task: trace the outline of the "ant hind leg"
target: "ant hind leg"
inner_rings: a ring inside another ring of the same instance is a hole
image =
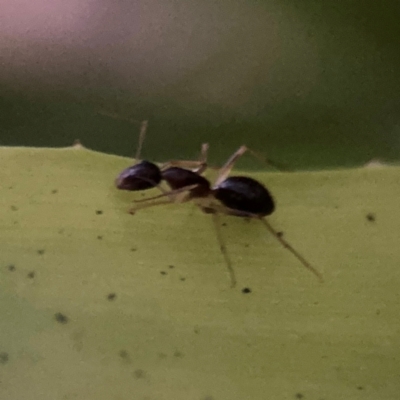
[[[219,205],[213,205],[209,207],[204,206],[199,208],[202,208],[203,212],[210,213],[214,216],[219,212],[229,215],[237,216],[238,217],[254,219],[259,220],[265,225],[268,230],[281,244],[285,248],[289,251],[300,261],[302,265],[315,275],[321,283],[324,281],[322,274],[305,259],[302,255],[273,228],[265,218],[258,215],[245,212],[239,211],[232,209]],[[217,235],[221,238],[221,233],[217,230]],[[215,224],[218,229],[220,227],[216,224]],[[227,263],[229,266],[229,257]],[[224,253],[224,257],[227,252]]]
[[[222,182],[227,178],[238,159],[244,154],[248,152],[254,157],[266,165],[271,166],[278,170],[288,170],[288,168],[269,159],[265,158],[260,154],[244,145],[243,145],[235,152],[231,156],[221,168],[219,172],[218,176],[215,182],[215,186],[219,185]]]
[[[224,242],[221,230],[219,216],[217,211],[211,213],[213,221],[215,228],[217,238],[219,247],[222,254],[225,260],[228,272],[230,277],[231,287],[231,289],[235,287],[237,282],[236,279],[235,272],[234,272],[230,258],[226,248],[225,242]]]
[[[313,267],[309,262],[282,237],[282,235],[279,235],[277,231],[272,227],[266,219],[261,217],[257,217],[266,227],[278,241],[298,259],[303,265],[305,267],[311,271],[318,279],[321,283],[322,282],[324,281],[322,276],[320,272]]]

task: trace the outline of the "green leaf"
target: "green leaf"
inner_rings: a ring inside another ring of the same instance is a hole
[[[10,400],[79,399],[198,400],[253,399],[397,399],[400,387],[399,298],[399,228],[400,168],[393,167],[298,173],[257,173],[252,175],[266,184],[277,200],[277,211],[269,219],[270,223],[324,275],[325,282],[321,284],[257,221],[248,222],[235,217],[224,217],[222,231],[237,275],[238,287],[232,290],[210,216],[200,212],[191,204],[154,207],[129,215],[126,210],[143,194],[117,191],[112,183],[120,170],[129,165],[129,160],[76,147],[62,149],[0,148],[1,217],[0,290],[0,398]]]

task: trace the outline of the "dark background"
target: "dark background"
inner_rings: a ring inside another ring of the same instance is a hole
[[[201,142],[210,141],[212,162],[221,163],[242,143],[294,168],[325,168],[360,165],[376,158],[385,161],[397,161],[400,157],[400,3],[394,0],[385,2],[361,1],[235,1],[139,0],[135,1],[87,0],[38,0],[34,2],[4,0],[0,20],[0,145],[69,146],[77,137],[89,148],[129,156],[135,153],[139,123],[125,121],[149,119],[149,129],[142,156],[159,161],[174,158],[191,158],[197,155]],[[121,119],[110,118],[98,112],[119,114]],[[247,159],[241,165],[247,167],[260,166]]]

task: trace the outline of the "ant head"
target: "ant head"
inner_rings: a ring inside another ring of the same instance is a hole
[[[141,161],[141,162],[125,169],[119,175],[116,179],[115,184],[118,189],[123,190],[133,191],[144,190],[152,188],[156,186],[161,182],[162,178],[160,169],[157,165],[148,161]]]

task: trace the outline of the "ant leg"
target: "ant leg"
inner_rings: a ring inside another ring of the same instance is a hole
[[[178,189],[167,191],[158,186],[157,186],[163,193],[159,195],[143,199],[137,200],[135,200],[135,203],[141,203],[161,198],[166,196],[170,197],[170,201],[173,202],[177,202],[175,198],[173,196],[178,194],[190,192],[190,191],[198,186],[196,183],[195,185],[191,185]],[[184,202],[182,201],[177,201],[180,202]]]
[[[173,204],[177,204],[186,202],[190,200],[189,191],[198,185],[192,185],[183,188],[164,193],[160,195],[153,197],[145,199],[134,201],[137,203],[146,203],[130,209],[128,213],[134,214],[137,210],[154,206],[158,205]],[[169,200],[161,200],[154,202],[148,203],[152,200],[158,199],[165,196],[169,196]],[[177,196],[174,197],[173,198],[172,194]]]
[[[230,258],[227,251],[225,243],[223,239],[223,238],[219,221],[218,212],[213,212],[212,215],[213,221],[215,228],[217,238],[221,253],[222,253],[225,260],[230,278],[231,284],[231,288],[234,288],[236,285],[236,279],[235,275]]]
[[[254,157],[256,158],[261,162],[269,166],[271,166],[279,171],[289,171],[289,168],[286,166],[282,164],[272,160],[268,158],[266,158],[259,153],[247,147],[246,146],[247,151]]]
[[[218,243],[221,252],[225,260],[229,275],[230,274],[231,288],[235,288],[237,282],[230,258],[227,251],[226,247],[221,230],[219,220],[219,213],[228,214],[227,208],[223,206],[218,204],[214,204],[210,198],[200,198],[198,199],[194,199],[196,206],[200,208],[202,212],[213,215],[212,216]]]
[[[315,269],[307,260],[284,239],[278,233],[269,223],[265,218],[259,217],[258,218],[284,247],[290,251],[303,265],[305,267],[311,271],[319,280],[321,282],[325,281],[324,280],[320,272]]]
[[[221,168],[215,183],[214,185],[217,186],[227,178],[231,171],[234,165],[237,161],[244,153],[248,152],[256,158],[265,164],[272,166],[277,169],[280,170],[280,169],[287,170],[287,168],[278,165],[277,163],[265,158],[258,153],[244,145],[242,145],[227,161]]]
[[[147,203],[149,204],[143,204],[136,207],[134,207],[128,210],[128,213],[132,215],[134,215],[138,210],[155,206],[160,205],[174,204],[169,200],[161,200],[157,202]]]
[[[266,219],[258,215],[245,212],[239,211],[225,207],[222,205],[202,205],[198,204],[202,211],[207,213],[211,213],[213,214],[219,212],[229,215],[240,217],[246,217],[254,219],[260,220],[278,241],[298,259],[304,267],[311,271],[318,279],[321,283],[324,281],[323,277],[319,271],[314,267],[295,249],[284,239],[278,233],[269,223]]]
[[[202,174],[207,168],[207,156],[209,145],[207,143],[202,144],[200,156],[198,161],[175,160],[171,160],[165,163],[161,166],[161,170],[167,169],[171,167],[178,167],[191,170],[198,174]]]
[[[245,146],[241,146],[227,161],[221,168],[214,184],[214,186],[217,186],[227,178],[234,165],[239,158],[247,151],[247,147]]]

